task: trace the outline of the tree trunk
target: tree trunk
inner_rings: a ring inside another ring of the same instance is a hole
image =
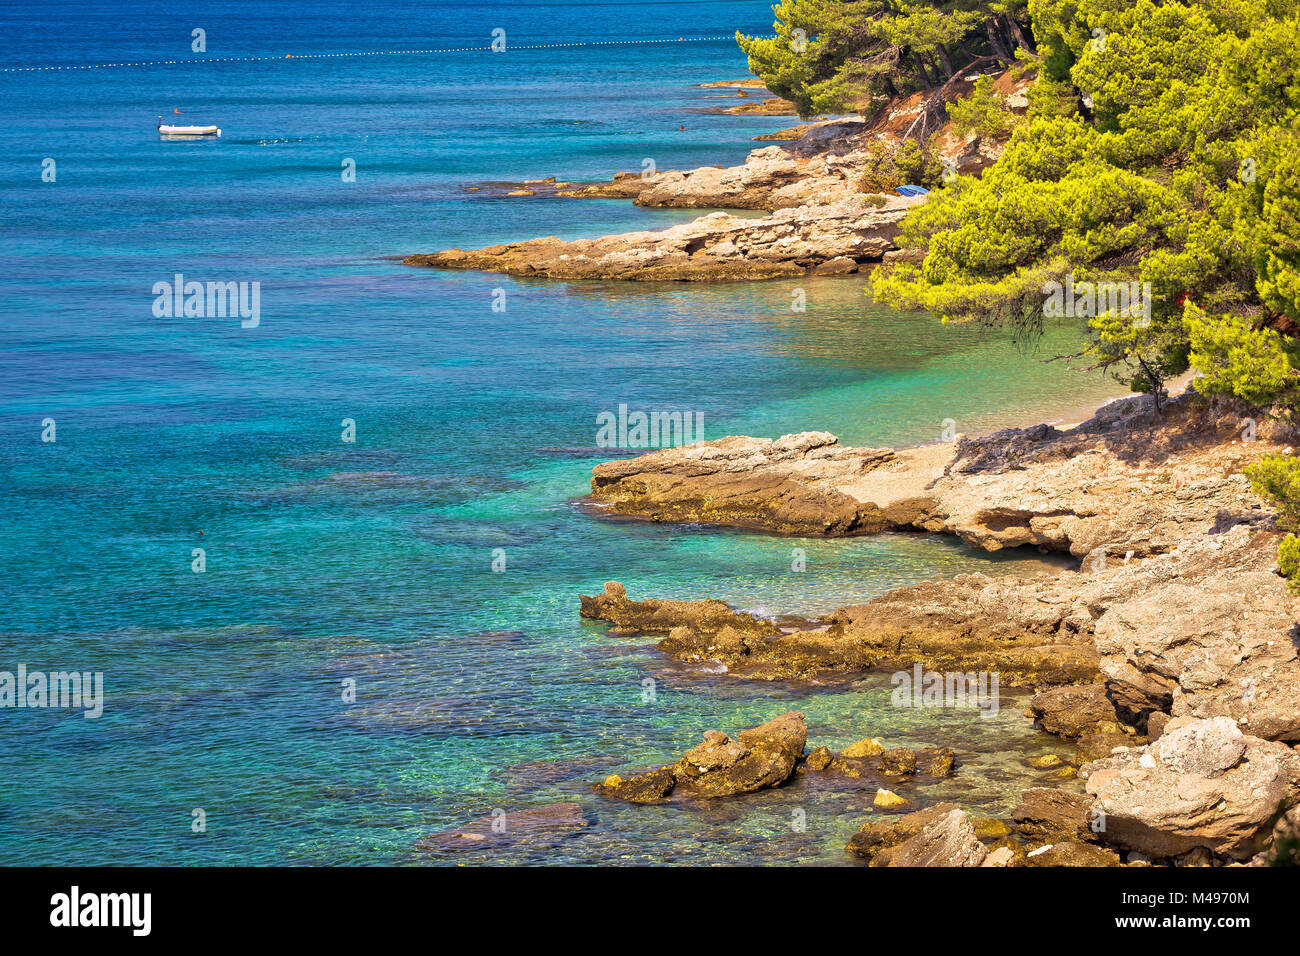
[[[904,140],[910,138],[919,125],[921,129],[919,141],[923,143],[928,130],[932,111],[935,115],[949,101],[956,86],[965,76],[995,61],[993,56],[984,56],[976,59],[959,70],[941,87],[928,95],[920,113],[909,126],[902,136]]]
[[[936,85],[936,83],[931,76],[924,60],[916,51],[911,51],[911,55],[926,88]]]
[[[1012,58],[998,29],[996,21],[991,18],[985,21],[986,33],[994,56],[1008,66],[1012,62]]]
[[[1018,22],[1009,14],[1003,14],[1002,19],[1007,31],[1018,45],[1031,53],[1036,52],[1036,49],[1028,39],[1022,30]]]
[[[1140,354],[1134,354],[1151,387],[1155,414],[1158,418],[1162,416],[1162,394],[1164,382],[1164,376],[1151,367]]]
[[[943,70],[945,79],[950,78],[955,72],[949,52],[943,44],[939,44],[936,52]]]

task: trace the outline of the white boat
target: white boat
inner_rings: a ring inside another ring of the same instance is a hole
[[[221,129],[214,125],[165,125],[160,123],[157,128],[160,135],[167,136],[221,136]]]

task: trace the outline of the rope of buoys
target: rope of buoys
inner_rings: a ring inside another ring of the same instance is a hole
[[[490,46],[426,49],[408,49],[328,53],[292,53],[269,55],[223,57],[198,57],[190,59],[171,59],[73,65],[59,65],[12,67],[0,67],[2,73],[41,72],[111,69],[179,65],[200,65],[224,63],[278,61],[284,59],[320,59],[391,56],[502,52],[619,45],[652,44],[687,42],[713,42],[734,40],[734,34],[723,36],[693,37],[562,42],[558,43],[509,45],[497,52]]]

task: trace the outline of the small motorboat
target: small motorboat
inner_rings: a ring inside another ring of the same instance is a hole
[[[222,132],[220,128],[214,125],[167,125],[161,123],[161,116],[157,128],[160,136],[192,137],[209,136],[220,136]]]

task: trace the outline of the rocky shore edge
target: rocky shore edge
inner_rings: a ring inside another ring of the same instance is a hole
[[[776,442],[735,436],[596,466],[590,500],[612,512],[655,520],[721,524],[779,533],[846,535],[903,529],[949,533],[988,551],[1029,544],[1081,558],[1079,569],[1024,577],[971,574],[904,587],[815,620],[768,620],[715,601],[632,600],[618,581],[581,600],[581,616],[611,623],[610,635],[657,634],[662,653],[743,679],[807,680],[873,670],[992,671],[1007,685],[1034,688],[1030,711],[1040,729],[1073,742],[1084,792],[1029,786],[1009,819],[993,825],[949,803],[922,808],[889,823],[868,823],[846,848],[872,865],[1001,866],[1267,865],[1300,846],[1300,708],[1300,602],[1277,571],[1274,515],[1251,491],[1240,468],[1268,454],[1290,454],[1295,434],[1253,410],[1188,393],[1170,402],[1159,419],[1144,396],[1108,403],[1086,422],[1065,430],[1043,425],[908,450],[845,448],[824,432],[785,436]],[[788,714],[731,738],[715,730],[675,764],[595,785],[606,796],[639,802],[746,792],[850,763],[821,747],[805,755],[800,715]],[[872,782],[889,782],[889,774],[869,764],[856,768]]]
[[[902,197],[892,192],[871,192],[863,182],[878,166],[882,152],[898,145],[925,104],[921,93],[901,100],[869,120],[851,118],[820,122],[772,134],[785,142],[752,150],[743,164],[728,167],[708,166],[695,169],[617,173],[610,182],[580,184],[549,178],[516,183],[481,184],[467,188],[507,197],[629,198],[640,206],[758,210],[769,215],[748,219],[719,211],[664,230],[631,232],[591,239],[563,240],[553,236],[471,250],[452,249],[404,256],[403,263],[410,266],[479,270],[519,276],[572,280],[682,281],[741,281],[817,275],[851,275],[891,258],[915,256],[916,250],[899,250],[893,242],[904,216],[925,197]],[[995,161],[1004,144],[975,134],[959,135],[946,125],[933,140],[937,158],[954,174],[978,173]],[[1015,111],[1025,109],[1028,80],[1005,78],[1007,101]],[[771,99],[753,102],[756,109],[770,109]]]
[[[1042,425],[913,449],[847,448],[826,432],[810,432],[769,440],[737,436],[603,464],[594,469],[589,505],[601,512],[661,521],[713,524],[784,534],[839,536],[901,531],[951,534],[986,551],[1030,545],[1079,558],[1079,569],[1024,578],[970,574],[898,589],[815,620],[770,621],[715,601],[632,600],[616,580],[581,601],[581,616],[609,622],[612,636],[655,634],[662,653],[743,679],[811,680],[878,669],[997,672],[1004,684],[1034,688],[1030,711],[1040,729],[1073,742],[1078,753],[1061,775],[1077,774],[1086,791],[1027,786],[1007,820],[973,817],[955,803],[916,807],[888,788],[893,780],[942,778],[953,771],[951,751],[890,749],[871,737],[838,753],[808,744],[803,717],[791,711],[733,736],[715,729],[673,763],[592,784],[603,797],[638,803],[720,799],[788,784],[802,774],[839,774],[877,787],[875,808],[901,816],[864,825],[845,850],[875,866],[1038,866],[1269,865],[1300,847],[1300,627],[1300,604],[1277,571],[1275,515],[1252,493],[1240,469],[1267,454],[1289,454],[1296,436],[1253,411],[1187,394],[1155,419],[1145,398],[1114,402],[1074,429]],[[902,252],[892,245],[900,221],[918,200],[864,194],[863,178],[919,107],[903,100],[880,119],[815,123],[781,145],[752,150],[743,165],[615,176],[608,184],[536,180],[506,194],[630,199],[639,205],[758,210],[768,215],[748,219],[718,212],[666,230],[570,241],[555,238],[407,256],[405,264],[564,279],[716,281],[859,273]],[[560,803],[510,814],[509,841],[546,847],[587,825],[578,803]],[[997,159],[1000,144],[942,130],[936,140],[941,157],[959,173],[980,171]],[[507,831],[487,818],[421,841],[438,852],[483,846]],[[1013,109],[1023,108],[1023,88],[1004,90]],[[1246,442],[1245,418],[1260,427]]]

